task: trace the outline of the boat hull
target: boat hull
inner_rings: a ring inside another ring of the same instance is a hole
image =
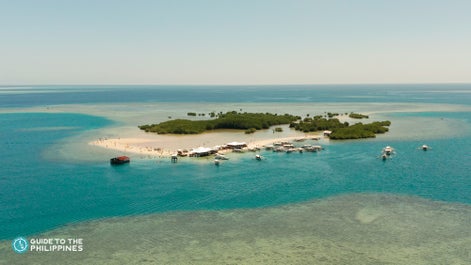
[[[129,157],[114,157],[116,158],[111,158],[110,160],[110,164],[113,165],[120,165],[130,163],[130,161]]]

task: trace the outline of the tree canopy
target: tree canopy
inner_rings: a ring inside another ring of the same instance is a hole
[[[301,118],[300,117],[287,114],[282,115],[267,113],[239,113],[234,111],[223,114],[219,114],[216,119],[204,120],[198,120],[196,121],[184,119],[176,119],[156,124],[142,125],[138,127],[147,132],[154,132],[160,134],[198,134],[209,130],[224,129],[235,129],[246,130],[250,129],[250,131],[264,129],[268,129],[270,126],[284,124],[288,124]]]

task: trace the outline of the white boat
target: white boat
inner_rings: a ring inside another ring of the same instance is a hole
[[[215,159],[220,160],[229,160],[229,158],[224,155],[220,154],[216,154]]]
[[[262,161],[262,156],[258,154],[255,156],[255,159],[260,161],[261,159]]]
[[[218,166],[220,165],[220,160],[216,159],[215,158],[214,163],[217,167]]]
[[[178,158],[178,154],[173,154],[171,157],[171,161],[175,163],[176,161],[177,163]]]
[[[317,152],[323,150],[322,146],[318,145],[313,145],[315,146],[307,146],[303,147],[305,151],[310,152]]]
[[[306,152],[316,152],[319,150],[311,146],[309,147],[304,148]]]
[[[285,149],[281,147],[277,147],[273,149],[273,152],[284,152],[285,150]]]
[[[266,145],[264,146],[266,150],[273,150],[274,146],[272,145]]]
[[[383,148],[383,154],[390,155],[394,152],[394,148],[393,148],[390,146],[385,146],[387,147]]]
[[[291,153],[297,151],[297,149],[295,148],[288,148],[287,150],[286,148],[286,153]]]
[[[248,151],[253,152],[259,151],[261,149],[258,147],[251,147],[247,149]]]
[[[430,149],[430,147],[424,144],[425,145],[422,145],[421,149],[424,151],[428,151],[426,150]]]
[[[323,147],[319,145],[315,145],[311,147],[313,148],[317,151],[319,151],[323,150]]]

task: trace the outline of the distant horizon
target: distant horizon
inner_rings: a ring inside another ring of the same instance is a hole
[[[106,83],[61,83],[39,84],[0,84],[0,87],[20,87],[51,86],[318,86],[327,86],[331,85],[334,86],[339,85],[337,86],[360,85],[471,85],[471,82],[439,82],[431,83],[433,82],[399,83],[368,83],[363,83],[277,83],[267,83],[253,84],[249,83],[243,84],[210,84],[212,83],[204,84],[194,84],[190,83],[186,84],[182,83],[169,84],[149,83]]]

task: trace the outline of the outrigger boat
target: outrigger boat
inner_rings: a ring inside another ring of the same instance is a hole
[[[229,160],[229,158],[224,155],[220,154],[217,153],[215,157],[215,159],[220,160]]]
[[[385,154],[389,156],[390,155],[394,152],[394,149],[390,146],[385,146],[387,147],[383,148],[383,154]]]
[[[302,147],[305,151],[310,152],[317,152],[323,150],[323,147],[319,145],[309,146],[311,145],[306,145]]]
[[[274,149],[274,145],[265,145],[264,148],[265,146],[265,150],[273,150]]]

